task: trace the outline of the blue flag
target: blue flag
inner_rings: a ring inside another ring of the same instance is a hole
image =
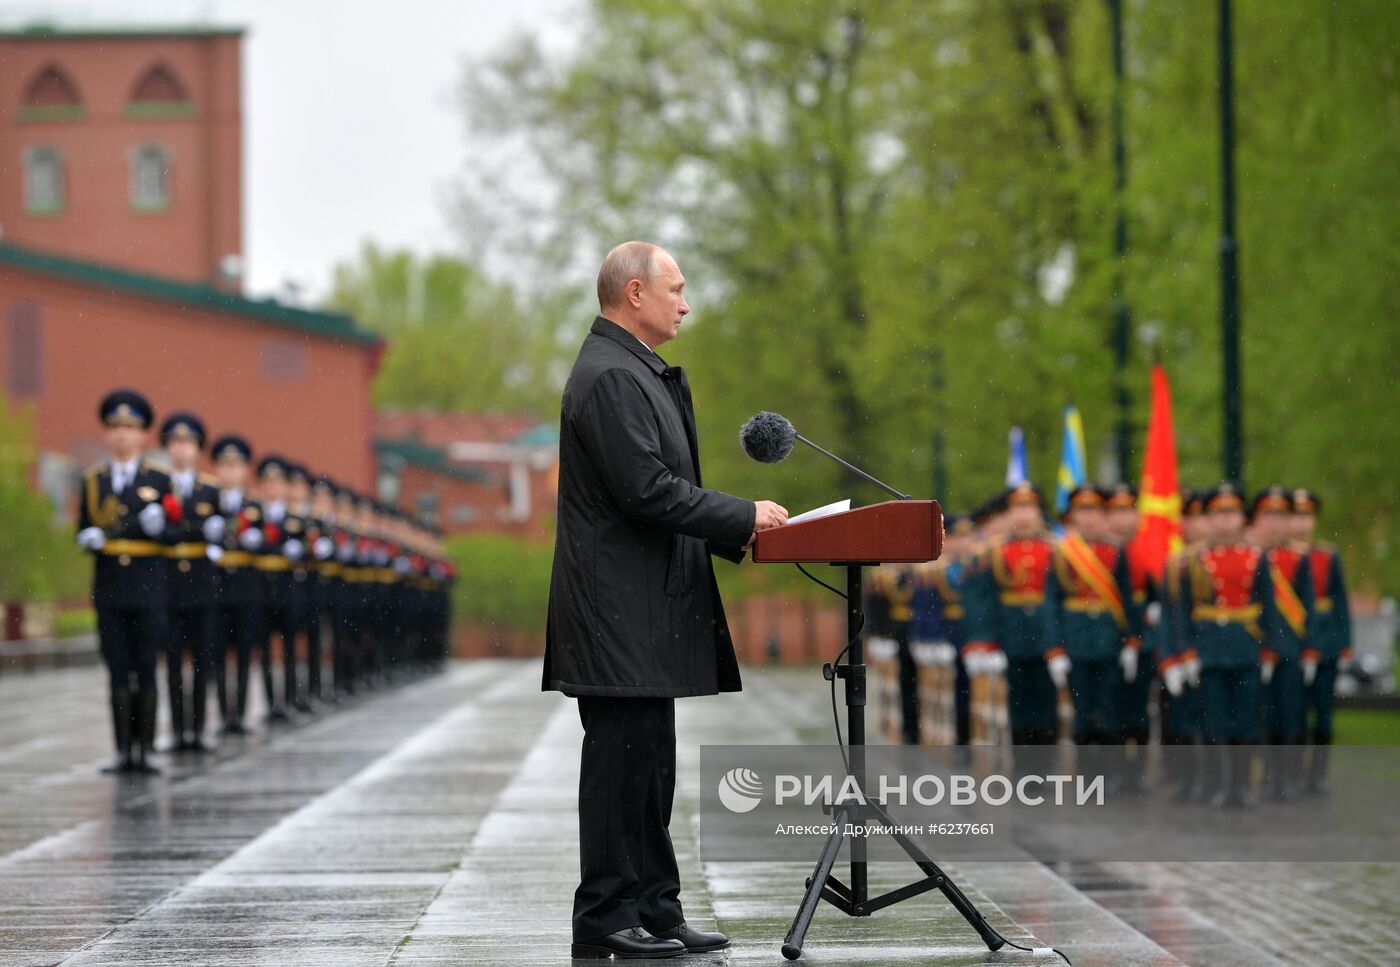
[[[1058,470],[1056,501],[1056,511],[1062,515],[1067,508],[1070,492],[1085,482],[1087,474],[1082,419],[1076,405],[1066,405],[1063,412],[1063,430],[1061,458]]]
[[[1028,473],[1024,434],[1022,428],[1014,425],[1009,432],[1009,453],[1006,474],[1006,487],[1013,487],[1029,479]]]

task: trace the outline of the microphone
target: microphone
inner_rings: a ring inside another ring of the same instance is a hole
[[[773,412],[764,411],[756,414],[743,424],[740,433],[740,442],[747,455],[760,462],[769,463],[781,462],[792,452],[795,442],[799,441],[824,455],[900,500],[910,500],[910,496],[902,493],[809,440],[798,433],[792,423],[781,415]]]

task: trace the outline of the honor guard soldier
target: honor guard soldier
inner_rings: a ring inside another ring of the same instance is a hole
[[[337,529],[335,517],[336,484],[328,477],[321,475],[312,483],[308,522],[312,564],[316,579],[311,595],[312,607],[307,626],[309,662],[309,693],[312,701],[335,701],[335,689],[327,691],[322,685],[321,666],[325,630],[329,630],[332,656],[332,672],[338,684],[340,674],[339,633],[335,627],[337,616],[343,609],[343,582],[340,576],[341,565],[337,557]]]
[[[1062,651],[1052,651],[1045,638],[1048,606],[1045,593],[1054,549],[1045,534],[1042,495],[1032,483],[1021,483],[1004,495],[1005,534],[988,547],[977,581],[966,592],[969,643],[964,650],[965,660],[1005,662],[1007,697],[1011,735],[1014,745],[1044,745],[1056,742],[1058,705],[1056,689],[1067,684],[1068,663]]]
[[[1131,603],[1126,552],[1106,538],[1105,497],[1093,486],[1078,486],[1068,496],[1068,507],[1064,516],[1065,536],[1056,544],[1046,584],[1046,662],[1067,661],[1068,684],[1074,708],[1074,739],[1077,744],[1115,745],[1123,739],[1119,710],[1123,679],[1138,672],[1139,630],[1129,610]]]
[[[1296,750],[1285,747],[1301,744],[1304,716],[1302,656],[1310,644],[1310,622],[1315,617],[1313,580],[1310,575],[1307,549],[1291,539],[1293,505],[1290,492],[1279,486],[1272,486],[1259,493],[1251,504],[1251,520],[1267,558],[1273,608],[1269,610],[1273,618],[1265,627],[1265,638],[1260,656],[1264,696],[1264,738],[1270,746],[1265,786],[1268,797],[1276,802],[1291,798],[1302,788],[1296,773],[1302,764]]]
[[[361,685],[373,689],[382,670],[379,636],[382,620],[380,570],[383,566],[386,555],[378,534],[374,498],[361,493],[357,498],[355,528],[358,535],[357,542],[356,569],[357,579],[354,612],[356,616]]]
[[[1161,583],[1152,577],[1140,543],[1136,539],[1139,527],[1138,492],[1131,484],[1121,481],[1109,488],[1105,496],[1106,538],[1121,548],[1127,569],[1129,594],[1124,603],[1131,623],[1136,630],[1137,642],[1135,650],[1125,651],[1119,709],[1123,740],[1133,742],[1137,750],[1133,758],[1124,760],[1129,772],[1127,791],[1143,794],[1149,791],[1145,779],[1146,751],[1151,739],[1150,692],[1156,673],[1160,615]]]
[[[1250,746],[1257,741],[1262,683],[1260,657],[1271,594],[1268,560],[1261,548],[1244,542],[1245,507],[1237,488],[1224,482],[1211,493],[1205,504],[1210,524],[1211,544],[1194,555],[1189,562],[1190,641],[1201,662],[1203,695],[1206,709],[1206,741],[1217,750],[1222,791],[1216,802],[1221,806],[1238,808],[1247,804]]]
[[[359,619],[360,577],[358,563],[359,537],[355,530],[358,496],[351,487],[337,486],[335,497],[335,522],[333,538],[338,569],[339,593],[337,608],[333,616],[335,690],[338,695],[354,695],[361,666],[360,655],[362,646]]]
[[[262,625],[267,591],[262,573],[254,564],[263,543],[261,506],[247,495],[253,449],[242,436],[230,434],[218,438],[210,448],[219,487],[219,513],[224,521],[222,552],[218,561],[218,591],[215,612],[215,675],[224,734],[244,734],[251,654],[256,644],[262,642]],[[235,653],[235,686],[230,690],[227,678],[227,662],[230,649]]]
[[[216,656],[215,606],[218,579],[214,562],[221,556],[225,522],[219,511],[219,491],[214,478],[199,473],[198,460],[207,439],[203,423],[191,412],[178,412],[165,419],[159,437],[171,462],[170,475],[173,498],[169,522],[173,542],[169,548],[169,631],[166,650],[168,695],[175,751],[211,752],[204,740],[207,700]],[[183,667],[187,655],[192,667],[192,686],[186,706]]]
[[[940,559],[918,566],[913,604],[915,616],[912,631],[916,656],[929,671],[930,684],[927,702],[921,689],[921,710],[926,726],[923,739],[926,743],[967,745],[969,740],[968,701],[968,681],[959,653],[965,642],[962,590],[966,557],[974,538],[974,525],[969,517],[948,516],[945,521],[945,541]]]
[[[306,692],[295,698],[294,707],[308,713],[321,698],[322,660],[320,557],[318,551],[329,554],[330,539],[322,542],[322,527],[311,517],[312,499],[311,473],[302,463],[289,463],[288,468],[288,503],[290,514],[302,523],[303,556],[293,569],[297,590],[297,638],[306,641]]]
[[[298,702],[297,679],[297,634],[303,610],[304,558],[304,521],[288,510],[289,485],[287,460],[273,453],[259,461],[257,471],[263,518],[263,544],[253,563],[263,573],[267,591],[260,647],[260,661],[269,721],[290,722]],[[280,637],[283,656],[284,702],[277,702],[273,678],[272,636],[275,632]],[[301,582],[296,578],[298,569],[301,573]]]
[[[119,759],[103,771],[154,773],[160,771],[150,760],[154,742],[157,703],[156,654],[165,637],[168,584],[166,549],[167,512],[172,506],[169,475],[142,457],[154,415],[148,400],[132,390],[114,390],[98,406],[109,458],[84,474],[77,530],[77,543],[95,556],[92,591],[101,652],[110,676],[110,705]]]
[[[1315,542],[1317,519],[1322,507],[1320,499],[1309,489],[1294,490],[1291,535],[1306,551],[1313,583],[1314,597],[1310,639],[1302,654],[1302,669],[1305,687],[1304,734],[1311,734],[1313,742],[1305,791],[1312,794],[1325,793],[1328,749],[1331,743],[1335,683],[1339,664],[1350,657],[1352,638],[1348,595],[1339,552],[1333,544]]]
[[[1162,677],[1163,691],[1160,697],[1163,745],[1174,747],[1167,760],[1176,802],[1204,798],[1207,771],[1190,750],[1202,737],[1204,730],[1204,708],[1200,690],[1200,659],[1191,642],[1191,606],[1189,563],[1209,542],[1208,521],[1205,515],[1206,492],[1188,490],[1183,493],[1182,530],[1183,547],[1165,563],[1160,617],[1157,628],[1158,669]]]

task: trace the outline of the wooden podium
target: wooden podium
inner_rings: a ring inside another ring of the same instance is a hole
[[[943,546],[943,520],[939,503],[931,500],[899,500],[880,503],[758,532],[753,548],[753,559],[760,563],[824,563],[845,568],[848,628],[847,661],[843,664],[840,657],[822,666],[825,680],[844,679],[849,733],[849,758],[843,753],[850,774],[863,790],[866,782],[865,741],[866,668],[863,653],[862,568],[885,563],[921,563],[937,559]],[[850,881],[848,886],[831,874],[848,824],[898,826],[883,806],[866,795],[867,804],[828,804],[823,810],[833,816],[834,831],[827,839],[781,950],[784,957],[793,961],[800,956],[805,935],[820,900],[824,899],[849,916],[868,916],[876,910],[938,888],[994,952],[1006,943],[954,882],[905,835],[893,836],[925,876],[920,880],[875,897],[869,897],[866,840],[858,835],[850,840]]]

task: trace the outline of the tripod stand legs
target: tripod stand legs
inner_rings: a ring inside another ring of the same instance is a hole
[[[807,882],[807,886],[797,913],[781,948],[783,956],[789,960],[795,960],[800,956],[804,938],[822,895],[841,846],[843,835],[842,831],[846,816],[844,812],[838,812],[835,817],[834,828],[823,848],[812,876]]]

